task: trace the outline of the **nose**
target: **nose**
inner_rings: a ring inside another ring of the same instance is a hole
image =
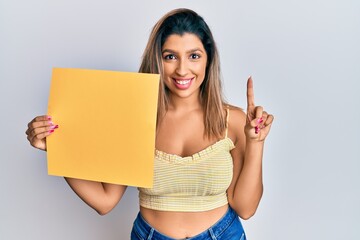
[[[178,62],[176,69],[176,74],[178,74],[180,76],[186,76],[188,72],[188,68],[186,60],[182,59],[181,58]]]

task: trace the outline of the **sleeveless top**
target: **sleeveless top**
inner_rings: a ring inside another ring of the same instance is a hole
[[[220,140],[197,153],[190,156],[184,157],[155,150],[154,171],[154,180],[152,188],[139,188],[139,198],[140,206],[151,209],[166,211],[195,212],[211,210],[224,205],[228,203],[226,191],[232,181],[233,171],[233,161],[230,152],[235,146],[231,139],[227,136],[228,128],[229,109],[227,109],[226,129],[225,138]]]

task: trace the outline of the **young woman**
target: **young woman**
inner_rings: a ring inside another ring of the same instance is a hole
[[[227,239],[247,239],[238,216],[246,220],[255,213],[263,192],[262,173],[262,160],[264,141],[269,132],[274,117],[265,112],[261,106],[255,106],[252,79],[248,78],[247,89],[247,114],[240,109],[225,103],[221,91],[219,57],[212,33],[202,17],[193,11],[186,9],[178,9],[168,13],[156,23],[153,29],[143,56],[140,72],[161,74],[159,91],[153,189],[139,188],[140,211],[134,223],[130,239]],[[65,178],[69,185],[83,201],[102,215],[108,213],[120,200],[126,190],[126,186],[69,178]],[[55,132],[58,126],[51,122],[51,116],[38,116],[29,123],[26,133],[32,146],[46,151],[46,137]]]

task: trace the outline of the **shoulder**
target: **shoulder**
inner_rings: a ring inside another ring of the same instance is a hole
[[[242,108],[232,105],[227,105],[227,107],[229,110],[229,126],[232,125],[240,125],[244,126],[246,122],[246,114]]]
[[[228,105],[225,107],[229,109],[228,128],[228,133],[230,138],[235,142],[236,142],[244,137],[244,129],[246,122],[246,114],[242,108],[232,105]]]

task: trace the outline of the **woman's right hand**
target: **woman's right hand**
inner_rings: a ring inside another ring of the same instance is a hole
[[[55,125],[51,120],[51,117],[46,115],[42,115],[44,116],[39,116],[35,117],[32,121],[28,123],[28,128],[25,133],[27,134],[27,138],[31,145],[36,148],[46,151],[46,137],[53,133],[56,128],[57,130],[58,126],[59,125]]]
[[[78,196],[87,204],[95,210],[101,215],[103,215],[111,211],[121,199],[127,187],[124,185],[119,185],[107,183],[103,183],[94,181],[65,177],[66,181]],[[46,151],[46,137],[52,134],[58,127],[58,125],[54,124],[50,116],[44,115],[35,117],[32,121],[28,123],[28,129],[26,130],[27,138],[31,145],[36,148]]]

